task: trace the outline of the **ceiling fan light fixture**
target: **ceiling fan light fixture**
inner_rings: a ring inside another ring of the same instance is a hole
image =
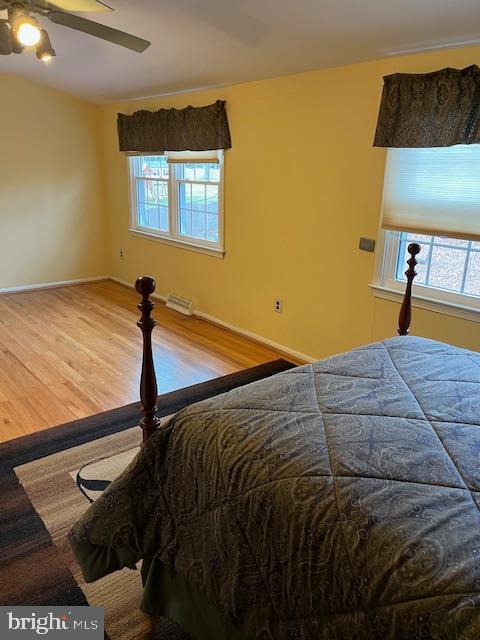
[[[135,52],[142,53],[152,44],[144,39],[97,22],[76,15],[76,11],[91,10],[113,10],[100,0],[0,0],[0,11],[6,8],[8,17],[6,21],[0,19],[0,55],[6,55],[10,53],[21,54],[25,50],[30,51],[35,47],[37,59],[47,62],[57,55],[51,44],[48,34],[31,14],[39,15],[54,23],[89,35],[120,46]]]
[[[46,30],[42,28],[41,33],[41,38],[39,43],[36,49],[36,55],[37,59],[47,63],[51,61],[55,56],[56,58],[56,53],[51,43],[50,38]]]

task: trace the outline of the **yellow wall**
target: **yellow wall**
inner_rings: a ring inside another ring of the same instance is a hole
[[[155,276],[160,294],[174,292],[193,299],[197,309],[215,318],[310,356],[320,357],[395,334],[398,304],[374,298],[368,286],[373,277],[374,255],[357,250],[359,236],[377,237],[386,152],[371,147],[384,75],[395,71],[424,72],[447,66],[461,67],[480,62],[480,46],[383,60],[188,94],[98,107],[15,76],[0,76],[0,114],[2,126],[2,153],[0,159],[0,288],[110,274],[131,283],[142,272]],[[133,236],[129,231],[129,199],[126,157],[117,151],[116,112],[132,113],[135,109],[208,104],[219,98],[226,99],[234,147],[226,153],[225,181],[226,253],[224,260]],[[414,314],[413,332],[471,348],[480,349],[480,324],[417,309]],[[274,297],[284,299],[283,314],[273,312]]]
[[[384,150],[371,147],[382,88],[382,76],[394,72],[425,72],[446,66],[461,67],[480,62],[480,46],[383,60],[187,94],[104,106],[105,151],[112,275],[131,283],[138,274],[148,273],[156,277],[160,293],[174,292],[193,299],[197,309],[226,322],[317,358],[396,333],[397,303],[375,299],[368,286],[373,277],[374,255],[357,250],[359,236],[376,237],[380,213],[385,155]],[[131,113],[140,108],[176,107],[205,105],[219,98],[226,100],[234,148],[226,152],[225,191],[226,253],[224,260],[138,238],[129,233],[129,201],[126,158],[117,151],[116,112]],[[480,348],[480,324],[416,309],[413,332],[472,348]],[[273,313],[273,301],[276,296],[284,300],[283,314]],[[125,259],[118,257],[121,248]]]
[[[0,80],[0,112],[1,134],[0,173],[0,289],[5,288],[108,274],[107,261],[104,250],[106,242],[106,218],[101,174],[101,161],[100,108],[79,99],[15,76],[1,75]]]

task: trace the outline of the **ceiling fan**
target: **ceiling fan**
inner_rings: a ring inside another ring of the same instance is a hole
[[[47,18],[54,23],[85,33],[140,53],[144,51],[150,46],[150,42],[122,31],[107,26],[84,18],[74,14],[78,12],[113,11],[113,9],[99,0],[56,0],[52,2],[45,0],[0,0],[0,11],[7,10],[7,19],[0,20],[0,55],[19,54],[23,52],[26,47],[35,47],[37,59],[47,62],[56,55],[47,32],[40,24],[36,15]]]

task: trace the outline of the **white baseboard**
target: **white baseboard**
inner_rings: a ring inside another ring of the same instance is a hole
[[[97,276],[87,278],[75,279],[62,281],[34,284],[5,288],[0,288],[0,294],[14,293],[21,292],[25,292],[42,289],[47,289],[73,285],[91,283],[101,281],[109,280],[110,276]]]
[[[226,322],[203,312],[194,309],[193,316],[200,318],[211,323],[222,327],[234,333],[238,334],[264,345],[309,363],[317,361],[318,359],[290,348],[264,337]],[[134,285],[121,279],[111,276],[110,279],[122,285],[133,289]],[[166,302],[166,296],[154,293],[151,297],[156,300]]]
[[[243,336],[291,356],[309,363],[317,361],[318,359],[285,346],[269,339],[216,318],[210,315],[200,311],[194,311],[193,315],[199,318],[220,326],[233,332]]]
[[[132,289],[134,289],[134,285],[131,283],[119,278],[112,276],[111,276],[108,278],[112,281]]]

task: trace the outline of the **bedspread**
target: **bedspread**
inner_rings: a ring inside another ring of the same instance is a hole
[[[69,536],[87,578],[91,580],[142,558],[155,558],[170,566],[203,593],[249,637],[258,640],[348,640],[476,639],[480,638],[480,354],[421,338],[400,336],[288,371],[186,408],[152,436],[129,467],[88,510]]]

